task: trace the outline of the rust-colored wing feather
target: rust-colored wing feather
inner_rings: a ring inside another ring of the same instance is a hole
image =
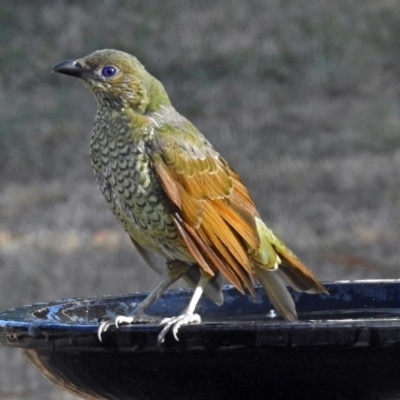
[[[211,276],[218,271],[241,292],[246,288],[253,293],[251,256],[259,246],[259,239],[254,219],[258,214],[247,190],[241,182],[238,176],[202,136],[174,127],[170,127],[159,133],[154,143],[153,161],[155,170],[168,197],[177,208],[177,212],[173,217],[179,232],[193,257],[203,270]],[[192,125],[188,128],[195,129]]]

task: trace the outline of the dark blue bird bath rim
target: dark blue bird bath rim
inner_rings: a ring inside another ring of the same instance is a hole
[[[203,324],[183,327],[179,330],[179,343],[169,336],[160,350],[157,344],[158,324],[140,324],[107,331],[101,344],[97,338],[98,319],[105,315],[112,316],[129,313],[146,297],[145,293],[120,296],[110,296],[94,299],[66,299],[48,303],[40,303],[8,310],[0,314],[0,344],[19,348],[35,368],[59,386],[85,399],[136,400],[166,399],[199,400],[242,399],[246,396],[274,399],[353,399],[393,399],[400,394],[400,280],[350,281],[325,284],[331,295],[311,295],[293,292],[300,320],[293,322],[282,321],[271,309],[271,305],[261,288],[256,288],[257,298],[254,302],[249,296],[243,296],[231,287],[223,287],[225,303],[219,308],[203,297],[197,308],[203,320]],[[188,303],[193,291],[184,289],[166,292],[149,310],[148,314],[163,317],[178,314]]]

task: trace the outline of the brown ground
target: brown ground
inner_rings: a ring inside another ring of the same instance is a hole
[[[88,156],[88,144],[96,103],[77,80],[49,74],[51,67],[64,59],[82,56],[96,49],[112,47],[133,53],[165,84],[177,109],[199,127],[240,173],[252,192],[264,219],[323,280],[370,278],[398,278],[400,253],[400,90],[400,4],[397,0],[307,1],[231,0],[191,2],[185,0],[119,1],[22,1],[2,0],[0,8],[0,309],[34,302],[76,296],[91,296],[149,290],[158,278],[138,257],[122,230],[106,207],[93,179]],[[49,383],[25,363],[16,349],[0,348],[0,399],[74,399]]]

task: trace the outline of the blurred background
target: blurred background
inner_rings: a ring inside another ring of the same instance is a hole
[[[122,1],[110,0],[86,1],[23,1],[1,0],[0,10],[0,308],[5,309],[35,302],[77,296],[95,296],[149,290],[158,282],[157,275],[144,265],[108,208],[94,181],[89,159],[89,140],[96,108],[95,101],[78,80],[50,73],[52,66],[66,59],[78,58],[100,48],[117,48],[136,55],[153,75],[164,83],[176,108],[199,128],[240,174],[252,192],[264,221],[324,280],[400,278],[400,4],[398,0],[307,1],[287,0],[235,0],[205,1],[170,0]],[[51,384],[28,365],[16,349],[0,348],[0,399],[76,399]]]

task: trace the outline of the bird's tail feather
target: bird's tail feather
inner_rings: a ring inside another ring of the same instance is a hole
[[[328,293],[326,289],[313,274],[282,241],[277,238],[274,234],[258,217],[256,220],[258,233],[260,237],[260,246],[258,250],[258,258],[255,260],[262,269],[271,271],[276,270],[278,275],[289,285],[294,289],[301,292],[314,293]]]
[[[289,285],[295,290],[299,292],[305,292],[311,294],[324,293],[328,293],[325,287],[312,275],[308,274],[304,274],[302,270],[297,269],[289,265],[282,263],[279,267],[277,271],[281,278]]]
[[[276,310],[281,316],[287,320],[296,320],[297,316],[295,304],[292,297],[277,271],[273,271],[264,269],[259,267],[255,267],[255,273],[258,280],[261,284],[268,295],[271,302]]]

